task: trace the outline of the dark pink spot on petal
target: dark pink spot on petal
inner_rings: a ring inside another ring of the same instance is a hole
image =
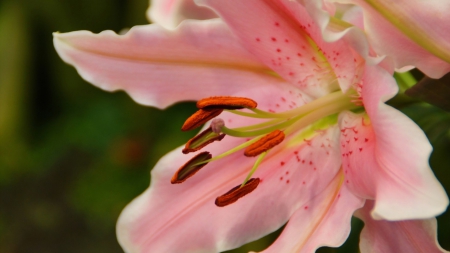
[[[283,161],[279,164],[282,166],[285,164]]]
[[[276,41],[278,40],[274,37],[272,37],[271,40],[275,42]]]
[[[260,39],[261,38],[256,38],[256,42],[257,40],[259,43]]]
[[[280,50],[279,48],[275,51],[280,52],[281,52],[281,48]]]

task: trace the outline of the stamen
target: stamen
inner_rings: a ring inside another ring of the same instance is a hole
[[[221,141],[225,136],[225,134],[218,134],[212,131],[212,127],[209,127],[209,128],[203,131],[199,134],[192,138],[186,143],[185,148],[181,151],[185,154],[189,154],[188,153],[197,151],[201,149],[207,145],[215,141]]]
[[[210,126],[211,126],[213,132],[217,134],[220,134],[222,131],[222,127],[226,126],[225,125],[225,123],[223,119],[219,118],[214,118],[216,119],[213,119]]]
[[[181,129],[183,131],[187,131],[192,130],[202,125],[211,119],[217,116],[221,113],[222,113],[223,109],[200,109],[192,115],[186,120]]]
[[[257,103],[255,101],[248,98],[238,97],[221,96],[217,96],[215,97],[211,97],[202,99],[197,102],[197,108],[202,109],[236,109],[251,108],[255,108],[257,107]]]
[[[272,132],[263,137],[245,149],[244,155],[248,157],[253,157],[258,155],[274,147],[280,143],[284,140],[285,136],[284,132],[283,132],[279,130],[276,130]]]
[[[178,184],[183,182],[187,179],[192,176],[208,163],[205,163],[197,164],[201,162],[212,158],[212,155],[208,152],[202,152],[197,155],[191,159],[185,164],[179,168],[172,178],[171,181],[172,184]]]
[[[255,190],[260,182],[260,178],[252,178],[243,186],[239,185],[231,189],[231,190],[224,194],[216,198],[215,202],[216,206],[223,207],[231,204],[235,202],[239,199],[250,193]]]

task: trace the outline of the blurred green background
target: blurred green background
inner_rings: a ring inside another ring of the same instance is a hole
[[[54,50],[52,42],[52,32],[59,31],[89,30],[95,32],[109,29],[118,32],[124,28],[147,23],[145,12],[149,3],[145,0],[41,0],[1,0],[0,5],[0,253],[76,253],[80,252],[109,253],[122,252],[115,238],[115,222],[120,212],[126,204],[147,188],[149,181],[149,171],[162,155],[189,140],[192,134],[178,131],[184,120],[194,109],[195,105],[188,103],[175,105],[164,111],[137,105],[124,93],[106,93],[94,87],[81,79],[73,68],[63,63]],[[450,147],[450,114],[432,106],[419,103],[403,105],[402,110],[415,120],[426,132],[435,149],[431,162],[437,176],[449,193],[450,187],[450,167],[448,162]],[[355,218],[351,236],[347,243],[339,249],[322,248],[318,252],[358,252],[358,236],[363,224]],[[439,239],[443,248],[450,249],[450,212],[439,217]],[[263,249],[275,238],[275,234],[231,252],[235,253]]]

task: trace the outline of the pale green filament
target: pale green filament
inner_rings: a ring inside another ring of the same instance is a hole
[[[222,127],[222,132],[228,135],[236,137],[250,137],[257,136],[269,133],[278,129],[283,129],[291,125],[292,124],[301,117],[303,116],[301,115],[298,116],[294,118],[290,119],[289,119],[281,123],[273,125],[269,127],[257,130],[251,131],[238,131],[234,129],[230,129],[226,127]]]
[[[245,112],[233,110],[225,110],[227,111],[234,114],[247,117],[256,118],[281,118],[274,114],[272,116],[272,113],[265,112],[262,114],[261,114],[257,112],[261,110],[256,110],[256,112],[253,108],[254,113]],[[251,108],[250,110],[252,110]],[[262,110],[261,112],[263,112]]]
[[[274,119],[272,120],[257,124],[244,127],[234,128],[235,131],[244,131],[251,130],[260,129],[264,127],[273,125],[281,122],[285,120],[286,119]]]
[[[266,151],[261,154],[256,161],[251,170],[240,187],[243,187],[251,177],[254,173],[268,152]]]
[[[236,137],[251,137],[266,134],[276,130],[282,130],[286,129],[285,134],[290,134],[296,129],[300,129],[315,122],[320,119],[336,113],[338,113],[344,110],[349,110],[359,107],[350,101],[347,95],[343,96],[342,92],[336,92],[301,107],[278,115],[284,115],[286,120],[281,122],[277,121],[270,121],[246,127],[244,130],[242,128],[236,129],[231,129],[226,127],[222,127],[222,132],[228,135]],[[269,126],[265,128],[261,128],[259,127]],[[296,115],[295,118],[291,116]],[[244,131],[246,130],[253,130],[251,131]],[[275,124],[269,124],[273,122]]]
[[[301,119],[296,122],[287,129],[285,130],[285,134],[288,135],[291,133],[295,132],[296,130],[301,129],[321,119],[326,117],[340,112],[346,110],[350,110],[360,107],[350,102],[347,103],[343,103],[335,105],[334,104],[323,107],[302,117]]]
[[[340,91],[337,91],[330,94],[315,100],[309,103],[294,109],[290,110],[280,113],[273,113],[267,112],[257,109],[248,109],[254,112],[253,113],[237,111],[235,110],[229,110],[229,112],[239,115],[248,117],[259,118],[288,118],[297,116],[303,114],[308,113],[318,108],[325,106],[325,105],[337,103],[345,101],[349,101],[349,97],[353,94],[344,94]]]
[[[344,94],[340,91],[337,91],[330,94],[315,100],[309,103],[294,109],[279,114],[284,116],[285,117],[292,117],[292,116],[304,114],[309,113],[317,109],[329,104],[333,104],[345,102],[349,102],[349,97],[353,94]]]

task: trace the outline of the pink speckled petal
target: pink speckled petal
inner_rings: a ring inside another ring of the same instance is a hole
[[[150,21],[158,24],[168,29],[172,29],[179,25],[183,20],[188,19],[194,19],[201,20],[210,19],[218,16],[211,10],[207,8],[196,5],[193,0],[150,0],[150,6],[147,11],[147,16]]]
[[[435,253],[448,252],[440,247],[439,243],[437,241],[437,223],[435,218],[423,220],[412,220],[392,222],[375,220],[371,217],[370,212],[373,207],[373,201],[366,201],[365,207],[359,210],[354,215],[363,220],[365,224],[361,233],[360,246],[361,253],[396,253],[400,252],[417,253],[421,253],[425,252],[430,253]]]
[[[262,252],[267,253],[291,252],[302,253],[310,253],[323,246],[337,247],[343,244],[349,235],[351,227],[350,222],[352,216],[355,210],[363,206],[364,200],[355,196],[347,188],[345,184],[341,185],[343,178],[343,174],[341,171],[325,190],[302,206],[294,213],[279,238],[267,249]]]
[[[433,217],[445,211],[448,204],[448,198],[444,190],[429,167],[428,160],[431,151],[431,147],[422,130],[406,116],[382,102],[393,96],[398,89],[392,77],[383,70],[376,67],[366,68],[363,80],[362,95],[367,115],[361,115],[345,112],[340,115],[339,122],[341,130],[341,145],[346,183],[355,194],[364,198],[375,199],[375,206],[372,212],[373,218],[378,219],[396,220],[407,219],[421,219]]]
[[[242,47],[224,24],[218,20],[207,20],[205,21],[186,21],[175,30],[171,31],[166,30],[157,25],[136,26],[124,35],[118,35],[111,31],[106,31],[99,34],[93,34],[87,31],[80,31],[60,34],[54,33],[54,43],[58,53],[64,61],[75,66],[82,77],[91,83],[107,91],[125,90],[135,101],[141,104],[164,108],[178,101],[195,100],[214,95],[229,95],[243,89],[249,89],[268,85],[286,82],[271,74],[269,69],[263,65]]]
[[[183,155],[179,148],[161,159],[153,170],[151,187],[125,208],[118,221],[117,230],[119,241],[126,252],[216,252],[231,249],[258,238],[277,229],[287,221],[293,212],[322,192],[333,180],[340,169],[340,154],[335,140],[340,135],[336,126],[316,134],[312,139],[294,146],[287,146],[289,139],[271,150],[254,175],[262,180],[256,190],[233,204],[220,208],[214,205],[214,199],[242,182],[254,163],[256,158],[246,158],[241,151],[207,165],[184,183],[177,185],[171,185],[170,180],[174,172],[192,156]],[[245,90],[234,95],[250,97],[258,102],[258,108],[269,110],[274,105],[271,99],[274,94],[285,97],[287,104],[294,102],[301,106],[302,102],[295,94],[299,91],[292,87],[282,88],[275,86],[264,86],[259,93],[252,90]],[[214,143],[205,148],[215,156],[245,141],[227,135],[221,142]],[[245,124],[247,119],[224,113],[221,117],[227,126]]]
[[[235,34],[239,37],[246,48],[268,66],[290,83],[299,87],[312,96],[319,97],[337,89],[338,85],[344,90],[348,89],[355,81],[356,65],[351,48],[342,41],[330,43],[323,41],[319,28],[309,16],[304,7],[297,2],[280,0],[276,1],[263,0],[248,0],[244,1],[234,0],[223,1],[219,0],[198,0],[196,3],[213,8],[226,23]]]

